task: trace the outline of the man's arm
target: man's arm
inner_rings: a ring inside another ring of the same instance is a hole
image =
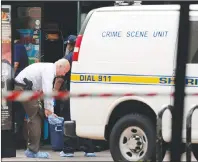
[[[49,69],[46,68],[46,69],[42,71],[42,89],[44,94],[51,94],[53,91],[53,85],[54,73],[52,70],[50,73]],[[48,112],[51,112],[47,114],[49,115],[52,114],[54,111],[53,102],[53,98],[45,98],[44,101],[44,106],[45,110],[48,110]]]
[[[54,85],[54,89],[55,91],[59,91],[64,82],[64,79],[59,77],[55,79]]]
[[[69,54],[65,56],[65,60],[66,58],[69,62],[71,66],[72,63],[72,60],[73,52],[70,52]]]

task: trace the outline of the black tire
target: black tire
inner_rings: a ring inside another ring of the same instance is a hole
[[[194,156],[198,162],[198,144],[194,144],[192,147],[192,149]]]
[[[139,127],[145,134],[148,140],[148,144],[147,151],[144,156],[140,159],[137,159],[137,161],[144,160],[142,161],[148,160],[152,160],[153,155],[155,154],[155,150],[156,136],[155,129],[154,125],[149,118],[143,115],[135,114],[131,114],[123,117],[117,121],[112,130],[110,136],[110,150],[112,157],[114,161],[128,161],[122,154],[120,150],[119,143],[122,132],[127,128],[132,126]]]

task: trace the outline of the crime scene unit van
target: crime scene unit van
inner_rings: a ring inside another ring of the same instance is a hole
[[[173,105],[173,98],[170,94],[174,92],[174,71],[176,66],[180,5],[134,5],[130,6],[118,6],[106,7],[93,10],[87,15],[77,39],[73,56],[72,72],[71,77],[71,94],[94,93],[101,94],[106,93],[110,94],[123,93],[137,93],[141,94],[155,92],[168,95],[146,96],[142,95],[126,96],[97,97],[71,98],[70,102],[71,106],[71,119],[75,122],[65,123],[75,129],[76,135],[85,138],[107,140],[110,142],[110,151],[114,161],[137,161],[147,159],[151,159],[155,154],[155,147],[156,137],[155,130],[157,113],[166,105]],[[198,5],[190,5],[190,46],[186,80],[186,93],[198,93]],[[171,114],[168,110],[163,117],[163,138],[167,145],[171,139]],[[198,117],[198,112],[195,111],[192,122],[192,140],[194,144],[198,143]],[[185,118],[187,113],[194,105],[198,104],[198,99],[194,96],[186,96],[185,101]],[[184,123],[183,140],[185,143],[186,137],[185,120]],[[198,158],[198,149],[194,149],[194,155]]]

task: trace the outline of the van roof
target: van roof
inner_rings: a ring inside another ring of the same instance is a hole
[[[94,12],[99,12],[120,11],[128,11],[126,10],[132,11],[130,10],[137,11],[141,11],[145,10],[150,11],[159,11],[157,10],[163,11],[167,11],[165,10],[172,11],[180,10],[180,5],[136,5],[138,6],[134,5],[132,6],[117,6],[105,7],[94,9],[88,13],[88,14],[82,25],[81,29],[79,33],[79,34],[83,34],[85,30],[87,24],[91,16]],[[197,16],[197,12],[193,12],[198,10],[198,4],[194,4],[190,5],[190,10],[192,11],[190,15],[191,17],[193,16]]]
[[[96,9],[95,11],[99,12],[110,11],[128,11],[126,10],[140,11],[144,10],[145,11],[168,11],[166,10],[171,11],[180,10],[180,5],[133,5],[131,6],[118,6],[104,7]],[[191,5],[190,6],[190,10],[198,10],[198,4],[193,4]]]
[[[190,5],[190,10],[198,10],[198,4],[192,4],[194,5]]]
[[[125,11],[129,10],[132,11],[130,10],[137,11],[156,11],[161,10],[159,11],[164,11],[169,10],[167,11],[174,10],[172,11],[179,10],[180,10],[180,5],[134,5],[130,6],[119,6],[105,7],[99,8],[94,11],[100,12],[109,11]]]

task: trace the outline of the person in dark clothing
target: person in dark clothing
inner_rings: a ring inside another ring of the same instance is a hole
[[[71,35],[66,39],[64,40],[65,50],[65,57],[64,55],[65,59],[67,57],[69,57],[71,61],[73,59],[71,59],[75,44],[76,38],[76,36],[75,35]]]
[[[26,67],[29,65],[27,52],[24,46],[21,42],[20,39],[21,41],[20,37],[20,33],[16,31],[15,37],[14,52],[14,63],[15,77]]]
[[[90,157],[95,157],[94,148],[94,144],[93,146],[92,140],[75,137],[65,137],[65,142],[64,146],[63,151],[60,152],[60,156],[63,157],[73,157],[76,149],[79,144],[82,146],[83,146],[83,151],[85,152],[85,156]],[[63,80],[63,78],[57,78],[55,82],[54,87],[57,90],[66,90],[70,91],[70,83],[71,67],[70,70],[65,76]],[[67,43],[66,41],[67,45],[65,55],[65,57],[64,58],[68,60],[70,63],[70,68],[72,65],[72,59],[74,47],[75,46],[76,36],[72,35],[71,34],[68,38]],[[71,120],[70,115],[70,101],[69,99],[67,100],[62,102],[61,106],[63,107],[62,109],[62,113],[61,113],[63,116],[65,121],[69,121]]]
[[[71,68],[70,66],[70,72],[69,70],[68,74],[65,75],[65,79],[67,82],[67,90],[70,91],[70,78],[71,72],[72,62],[72,58],[75,44],[76,40],[76,36],[72,35],[71,34],[68,38],[67,42],[64,43],[67,43],[66,50],[64,58],[68,60],[70,64]]]
[[[14,75],[15,77],[25,68],[29,65],[28,60],[28,58],[26,50],[24,46],[21,42],[20,40],[21,40],[20,34],[17,30],[15,33],[14,56]],[[24,122],[25,112],[21,103],[19,102],[14,102],[14,109],[15,125],[17,130],[16,131],[16,135],[17,147],[20,148],[24,148],[25,146],[25,141],[23,137],[23,130]]]

